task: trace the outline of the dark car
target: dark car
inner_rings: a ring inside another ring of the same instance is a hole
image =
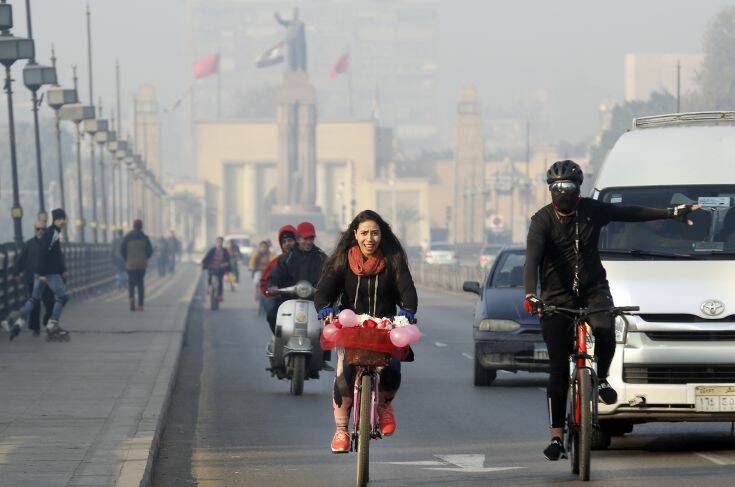
[[[495,380],[498,370],[539,372],[548,370],[548,353],[542,337],[538,316],[528,314],[523,307],[524,294],[523,273],[525,258],[524,248],[506,248],[499,253],[482,286],[477,281],[468,281],[463,284],[463,290],[477,294],[480,298],[476,306],[473,327],[473,335],[475,344],[474,363],[474,386],[488,386]]]

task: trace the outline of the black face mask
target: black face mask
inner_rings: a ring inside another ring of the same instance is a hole
[[[564,213],[568,213],[575,210],[580,196],[580,190],[577,185],[576,189],[568,190],[558,190],[552,187],[551,191],[552,201],[555,208]]]

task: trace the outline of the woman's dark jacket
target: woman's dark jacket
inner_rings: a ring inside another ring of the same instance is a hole
[[[359,277],[349,268],[346,257],[338,270],[332,266],[325,268],[317,285],[317,289],[314,301],[317,310],[336,305],[341,309],[350,309],[359,314],[368,314],[378,317],[395,317],[397,307],[416,313],[418,302],[416,289],[407,264],[403,263],[399,269],[394,269],[389,260],[384,270],[376,276],[367,276]]]

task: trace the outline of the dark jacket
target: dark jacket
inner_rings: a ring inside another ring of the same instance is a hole
[[[153,248],[149,238],[142,230],[131,230],[124,238],[120,248],[121,255],[125,261],[127,270],[142,270],[147,268],[148,259],[153,255]]]
[[[389,263],[381,273],[375,276],[367,277],[359,277],[353,273],[345,259],[344,265],[337,270],[332,267],[325,269],[317,285],[317,291],[315,297],[315,306],[317,310],[336,305],[341,309],[350,309],[359,314],[368,314],[378,317],[394,317],[398,307],[416,313],[418,302],[416,289],[408,266],[404,263],[401,269],[397,270]]]
[[[202,261],[202,266],[204,269],[208,269],[213,258],[215,253],[216,247],[212,247],[205,255],[204,259]],[[223,268],[225,270],[231,269],[232,262],[231,257],[227,249],[223,247],[223,263],[225,264]]]
[[[39,254],[38,275],[45,276],[66,273],[66,268],[60,244],[61,230],[52,224],[45,231],[39,242]]]
[[[318,282],[321,275],[323,266],[326,259],[326,255],[322,250],[315,246],[308,252],[302,251],[297,245],[287,253],[277,260],[278,262],[268,278],[267,287],[275,286],[280,288],[294,285],[301,280],[305,280],[314,285]]]
[[[34,278],[34,274],[38,274],[40,265],[40,245],[41,239],[34,237],[25,242],[21,251],[18,255],[15,265],[16,272],[18,275],[22,275],[24,284],[31,284]]]

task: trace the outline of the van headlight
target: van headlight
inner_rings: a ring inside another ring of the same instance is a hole
[[[628,323],[626,319],[623,316],[619,315],[615,319],[615,339],[616,343],[620,343],[621,344],[626,342]]]
[[[479,327],[478,326],[479,331],[504,332],[510,332],[518,330],[520,328],[520,324],[514,321],[510,320],[485,319],[480,322]]]

